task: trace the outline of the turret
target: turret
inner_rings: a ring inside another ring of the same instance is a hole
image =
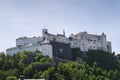
[[[107,51],[107,45],[106,36],[103,32],[101,36],[102,42],[102,47],[104,51]]]
[[[42,29],[42,36],[43,36],[48,33],[48,30],[46,29]]]
[[[107,36],[103,33],[105,32],[102,32],[102,36],[106,37]]]
[[[65,37],[65,30],[63,30],[63,34]]]
[[[102,35],[103,36],[101,36],[103,41],[106,41],[106,36],[103,32]]]

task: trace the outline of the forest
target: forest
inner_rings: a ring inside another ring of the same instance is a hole
[[[115,57],[115,53],[111,53],[97,50],[93,51],[89,51],[85,53],[82,52],[78,49],[73,49],[72,51],[72,55],[73,59],[71,60],[65,60],[61,62],[59,62],[56,66],[55,64],[55,60],[52,58],[47,57],[49,56],[43,56],[41,52],[37,50],[33,52],[28,51],[24,51],[20,53],[14,54],[14,56],[6,56],[4,52],[1,52],[0,55],[0,80],[18,80],[21,74],[22,75],[23,75],[25,79],[42,79],[44,78],[46,80],[120,80],[120,54],[117,54]]]

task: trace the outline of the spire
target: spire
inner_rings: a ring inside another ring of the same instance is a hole
[[[102,34],[103,35],[105,35],[103,31]]]
[[[65,37],[65,30],[63,30],[63,34]]]

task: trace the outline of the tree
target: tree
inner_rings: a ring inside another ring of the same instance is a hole
[[[5,73],[5,71],[4,73],[1,69],[0,72],[0,80],[5,80],[5,79],[7,75]]]
[[[117,59],[119,59],[120,61],[120,54],[118,54],[116,55]]]
[[[54,76],[55,72],[55,68],[54,67],[50,67],[50,68],[47,69],[49,70],[44,71],[43,76],[46,80],[55,80],[55,74]]]
[[[24,73],[25,78],[33,78],[34,73],[35,75],[35,70],[33,69],[33,65],[32,64],[30,65],[23,70],[23,75]]]
[[[98,50],[90,50],[92,51],[88,51],[87,56],[88,57],[87,62],[91,65],[93,65],[94,62],[97,62],[98,66],[104,69],[110,70],[108,69],[113,69],[117,68],[117,61],[111,53],[106,52]],[[112,66],[111,67],[111,65],[112,65]]]
[[[57,80],[65,80],[65,76],[58,73],[56,73],[55,76]]]
[[[35,57],[35,61],[37,62],[41,61],[39,60],[44,57],[42,53],[37,53]]]
[[[4,52],[0,52],[0,56],[1,58],[5,57],[5,53]]]
[[[14,76],[9,76],[5,79],[8,80],[19,80]]]
[[[18,77],[19,76],[18,73],[18,69],[11,69],[7,71],[6,70],[6,74],[10,76],[14,76]]]

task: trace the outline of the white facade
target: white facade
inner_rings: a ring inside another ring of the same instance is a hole
[[[51,41],[55,41],[65,43],[69,43],[69,38],[68,40],[65,36],[61,35],[56,35],[50,34],[46,34],[45,33],[44,38],[46,38]]]
[[[111,49],[111,45],[110,41],[109,44],[107,40],[106,42],[106,36],[103,32],[102,35],[95,35],[87,34],[87,32],[80,32],[82,33],[78,33],[77,35],[73,35],[73,34],[69,37],[73,40],[70,40],[71,46],[73,48],[80,48],[81,51],[96,50],[101,50],[111,52],[112,51]],[[109,45],[109,50],[108,48]]]
[[[109,42],[106,40],[106,36],[103,32],[101,35],[95,35],[89,34],[86,32],[81,32],[75,35],[74,34],[70,35],[70,38],[66,38],[65,35],[65,33],[62,34],[64,35],[55,35],[48,33],[47,29],[43,29],[43,35],[41,35],[45,38],[46,38],[51,41],[55,41],[54,40],[58,42],[66,43],[70,43],[71,48],[80,48],[80,50],[84,52],[84,51],[93,50],[101,50],[105,51],[112,52],[111,46],[111,42]]]
[[[25,37],[21,37],[17,39],[16,40],[16,46],[24,46],[30,44],[34,44],[32,45],[36,44],[41,43],[39,42],[43,39],[41,37],[37,37],[29,38]]]
[[[28,51],[33,51],[31,52],[36,51],[36,49],[42,52],[43,54],[43,55],[47,56],[52,57],[52,46],[51,45],[46,43],[47,44],[43,44],[39,45],[41,44],[33,45],[28,45],[30,46],[26,45],[28,46],[19,47],[11,48],[6,50],[7,55],[8,55],[12,56],[18,52],[21,52],[25,50]]]
[[[44,55],[48,55],[50,57],[54,56],[51,54],[53,53],[52,50],[52,44],[51,46],[50,41],[56,41],[58,42],[70,44],[70,47],[73,48],[80,48],[80,50],[84,52],[84,51],[93,50],[101,50],[105,51],[112,52],[111,43],[112,42],[108,42],[106,39],[106,35],[103,33],[100,35],[93,35],[89,34],[86,32],[81,32],[75,35],[73,34],[69,36],[71,37],[67,38],[66,39],[65,34],[64,30],[62,36],[61,34],[55,35],[48,33],[47,29],[43,29],[42,32],[42,37],[35,37],[31,38],[23,37],[16,39],[16,47],[7,49],[6,51],[7,55],[12,55],[18,52],[22,52],[23,50],[34,51],[37,49],[41,51]]]
[[[20,51],[22,50],[17,47],[13,47],[15,48],[10,48],[6,50],[6,54],[11,56],[17,53],[18,52],[22,52]]]
[[[42,37],[51,41],[55,41],[65,43],[69,43],[69,39],[65,37],[64,33],[65,35],[64,31],[63,34],[60,34],[54,35],[47,32],[47,29],[43,29],[42,33]]]
[[[42,44],[41,47],[41,51],[44,55],[48,56],[47,55],[50,57],[54,56],[52,54],[52,45],[51,45],[47,43],[46,44]]]

